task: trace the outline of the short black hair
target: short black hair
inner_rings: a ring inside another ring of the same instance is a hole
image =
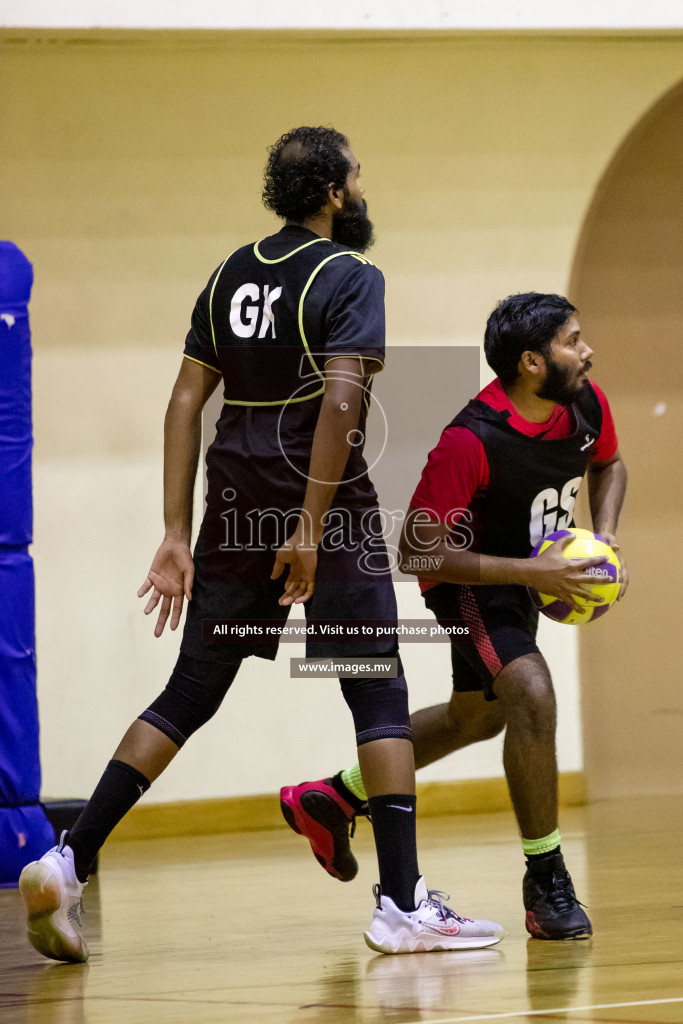
[[[283,219],[300,222],[316,214],[327,201],[330,184],[336,188],[343,189],[351,165],[341,150],[349,147],[348,138],[331,127],[312,127],[302,126],[284,134],[269,150],[269,155],[264,174],[264,185],[262,195],[264,205]]]
[[[484,339],[484,349],[487,361],[498,377],[504,387],[512,385],[519,376],[518,367],[523,352],[528,350],[545,354],[549,352],[552,339],[558,331],[577,310],[567,299],[556,294],[545,294],[532,292],[509,296],[499,303],[488,318]]]

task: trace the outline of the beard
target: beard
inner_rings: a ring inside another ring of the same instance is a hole
[[[375,243],[373,225],[367,215],[367,204],[363,199],[358,202],[353,201],[345,188],[344,193],[344,203],[342,209],[334,216],[332,234],[333,241],[356,251],[363,253]]]
[[[540,398],[551,401],[564,406],[570,406],[579,396],[585,387],[589,386],[588,378],[582,377],[577,378],[569,369],[561,367],[550,357],[545,356],[546,377],[536,394]],[[584,365],[583,370],[588,371],[592,365],[588,360]]]

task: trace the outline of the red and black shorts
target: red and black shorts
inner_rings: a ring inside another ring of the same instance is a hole
[[[451,644],[454,689],[459,692],[482,690],[487,701],[497,699],[494,690],[495,679],[502,669],[518,658],[528,654],[540,653],[536,641],[539,614],[533,606],[525,588],[511,585],[485,586],[442,583],[424,592],[425,603],[439,621],[456,619],[462,619],[469,628],[469,635],[453,637]]]

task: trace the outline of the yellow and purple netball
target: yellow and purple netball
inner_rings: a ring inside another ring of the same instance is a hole
[[[601,536],[584,529],[573,528],[556,531],[544,537],[532,551],[530,557],[535,557],[544,551],[552,544],[568,536],[574,537],[563,550],[564,557],[569,560],[604,556],[604,562],[585,569],[586,583],[586,596],[576,598],[582,609],[577,611],[554,596],[542,594],[532,588],[527,588],[534,606],[543,614],[555,621],[566,624],[583,624],[593,621],[606,613],[618,598],[622,581],[622,569],[617,555]],[[604,603],[597,603],[601,597]]]

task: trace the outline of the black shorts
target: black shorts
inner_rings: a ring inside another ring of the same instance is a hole
[[[538,615],[525,588],[517,586],[475,586],[441,583],[424,593],[425,603],[439,621],[457,618],[463,619],[469,629],[469,637],[453,637],[451,644],[454,689],[459,692],[483,690],[486,700],[496,699],[493,687],[496,677],[505,666],[523,655],[540,653],[536,641]]]
[[[267,620],[274,625],[286,623],[291,606],[282,606],[277,603],[284,591],[283,579],[252,582],[205,581],[200,576],[195,576],[192,599],[189,603],[180,652],[200,660],[234,664],[246,657],[253,656],[274,660],[278,650],[279,639],[263,642],[206,642],[203,637],[203,621],[228,619]],[[393,584],[390,578],[382,576],[361,581],[324,581],[317,583],[313,595],[304,605],[307,624],[319,620],[362,624],[370,620],[383,620],[389,625],[396,624],[397,610]],[[340,658],[397,655],[397,645],[395,638],[373,641],[312,640],[307,638],[306,655],[311,658]]]

